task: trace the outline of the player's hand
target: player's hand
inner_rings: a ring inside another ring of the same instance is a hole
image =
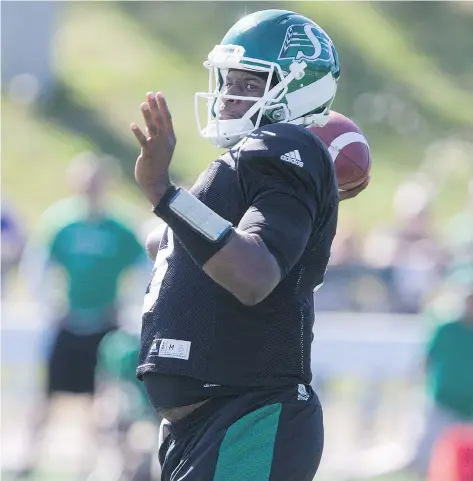
[[[370,182],[370,177],[367,177],[367,178],[363,183],[356,187],[352,189],[343,191],[341,189],[339,192],[340,201],[350,199],[355,197],[368,187],[368,186]]]
[[[169,168],[176,142],[171,116],[164,97],[162,93],[147,93],[147,102],[141,103],[141,110],[145,122],[147,136],[143,133],[136,123],[131,123],[131,129],[141,147],[141,152],[137,159],[135,166],[135,178],[154,207],[158,204],[164,193],[170,185]]]

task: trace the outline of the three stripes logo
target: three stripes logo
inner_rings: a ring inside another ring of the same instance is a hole
[[[291,163],[300,167],[301,167],[305,166],[301,159],[300,154],[298,150],[294,150],[284,154],[280,157],[283,161]]]

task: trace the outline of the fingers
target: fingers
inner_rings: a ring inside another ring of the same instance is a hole
[[[169,110],[165,99],[162,94],[158,94],[158,104],[163,115],[165,126],[166,131],[168,138],[172,145],[176,145],[176,136],[174,130],[171,114]]]
[[[147,98],[147,102],[143,102],[141,105],[142,114],[146,125],[146,129],[149,137],[157,137],[164,133],[167,135],[172,145],[175,145],[176,141],[171,114],[167,105],[164,95],[160,92],[156,94],[148,91]],[[141,146],[145,147],[144,143],[146,139],[146,137],[136,124],[132,124],[131,129]]]
[[[142,148],[146,148],[147,144],[147,139],[146,137],[136,123],[132,123],[130,127],[133,133],[137,139]]]
[[[149,104],[145,102],[141,104],[141,106],[142,114],[145,121],[146,126],[148,133],[150,137],[157,136],[159,135],[159,131],[151,113]]]
[[[369,175],[365,180],[358,188],[358,192],[360,192],[364,190],[368,187],[369,184],[371,179]]]
[[[155,95],[148,92],[148,100],[153,117],[158,127],[159,134],[165,132],[172,143],[175,143],[175,135],[172,121],[172,117],[166,101],[164,96],[160,91]]]
[[[147,101],[150,109],[151,115],[157,130],[157,135],[159,135],[165,130],[165,126],[164,119],[157,101],[157,95],[155,95],[151,92],[148,92],[147,97]]]
[[[370,182],[370,177],[367,177],[361,184],[354,188],[349,191],[353,193],[353,195],[357,195],[358,194],[367,188]]]
[[[157,102],[163,118],[165,127],[168,134],[174,136],[174,132],[171,114],[164,96],[161,92],[156,95]]]
[[[370,182],[371,178],[368,176],[360,185],[352,189],[344,191],[340,191],[340,199],[341,201],[351,199],[355,197],[368,187],[368,186]]]

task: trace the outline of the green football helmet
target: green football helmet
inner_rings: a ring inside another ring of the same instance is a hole
[[[272,9],[257,12],[247,15],[230,28],[220,44],[215,46],[204,65],[209,71],[209,91],[195,93],[195,111],[198,128],[201,135],[219,147],[229,147],[235,144],[243,137],[261,126],[271,123],[290,123],[302,125],[323,125],[327,122],[329,110],[336,93],[340,71],[338,55],[331,39],[318,25],[308,18],[290,11]],[[222,94],[228,69],[234,69],[268,73],[266,87],[262,97],[246,97]],[[223,99],[243,99],[255,102],[241,119],[220,120],[218,115]],[[207,103],[207,124],[203,129],[199,119],[200,99],[205,99]]]

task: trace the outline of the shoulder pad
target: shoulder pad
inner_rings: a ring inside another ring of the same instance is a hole
[[[314,159],[320,156],[324,157],[325,153],[323,148],[315,137],[308,131],[304,128],[296,125],[288,124],[271,124],[260,128],[245,137],[229,151],[237,161],[243,161],[253,158],[269,158],[279,163],[290,164],[301,168],[305,166],[306,162],[310,164],[314,164]]]

